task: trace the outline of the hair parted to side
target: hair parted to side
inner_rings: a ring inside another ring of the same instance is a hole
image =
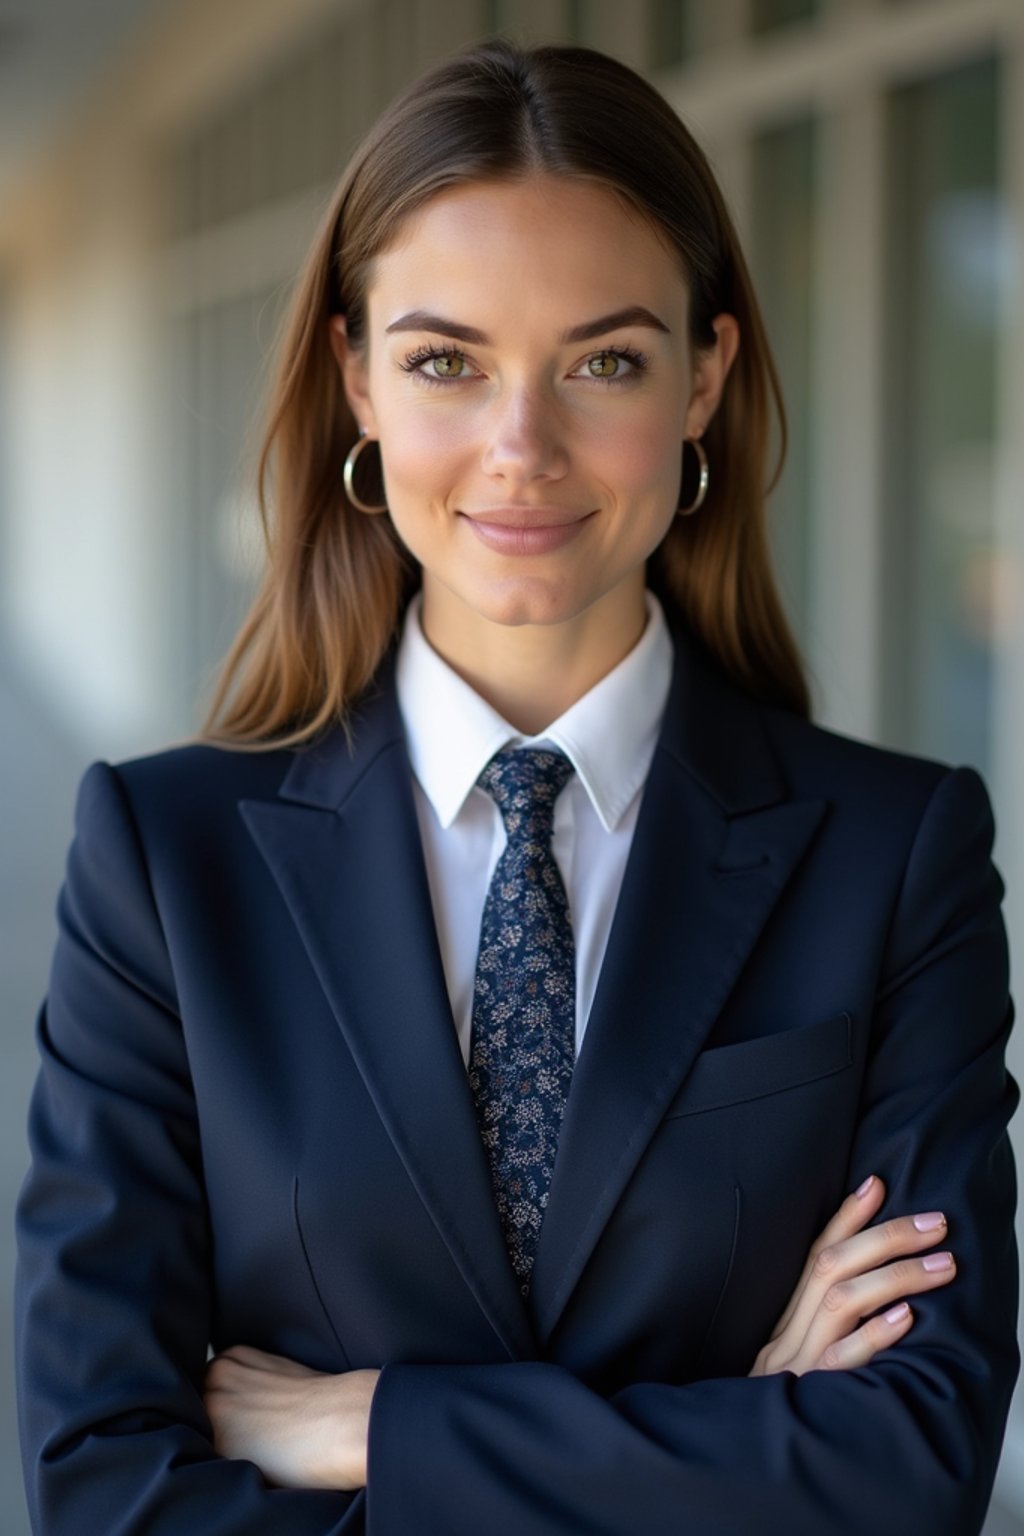
[[[223,663],[199,739],[253,750],[302,745],[336,722],[347,728],[351,707],[370,683],[419,581],[419,566],[400,541],[387,515],[370,517],[352,508],[345,495],[341,467],[359,435],[329,342],[329,316],[345,313],[350,346],[366,345],[366,286],[373,259],[397,241],[402,221],[437,192],[462,183],[546,174],[598,181],[637,210],[678,253],[690,294],[689,332],[692,349],[714,346],[713,318],[724,310],[739,321],[740,347],[703,441],[711,464],[711,484],[699,515],[677,518],[648,562],[647,579],[674,622],[681,619],[747,693],[809,718],[812,706],[803,664],[775,584],[767,541],[765,504],[785,461],[787,430],[781,390],[758,305],[731,217],[705,155],[671,106],[641,75],[608,55],[579,45],[522,47],[498,35],[459,51],[418,77],[383,113],[352,155],[312,245],[284,317],[257,472],[258,501],[268,554],[262,585]],[[771,397],[780,425],[779,461],[767,484]],[[269,512],[264,488],[272,460],[273,492]],[[372,502],[384,501],[383,487],[360,493]]]

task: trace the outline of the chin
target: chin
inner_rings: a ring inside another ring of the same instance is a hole
[[[569,590],[546,581],[518,577],[492,584],[485,592],[478,591],[463,599],[477,614],[490,622],[506,626],[549,625],[561,623],[573,618],[587,605],[577,589]]]

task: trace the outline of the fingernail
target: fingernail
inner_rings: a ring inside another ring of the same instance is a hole
[[[909,1306],[905,1301],[895,1306],[885,1313],[886,1321],[893,1325],[901,1321],[909,1314]]]
[[[944,1224],[945,1218],[942,1212],[934,1211],[917,1215],[912,1219],[917,1231],[930,1231]]]
[[[937,1271],[952,1267],[953,1259],[951,1253],[945,1252],[929,1255],[923,1258],[922,1263],[926,1271]]]
[[[874,1175],[870,1174],[856,1190],[856,1194],[858,1198],[863,1198],[871,1188],[874,1181]]]

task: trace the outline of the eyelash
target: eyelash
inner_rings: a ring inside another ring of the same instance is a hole
[[[436,347],[426,346],[406,356],[399,366],[422,383],[430,386],[439,385],[444,386],[467,381],[465,376],[446,378],[430,375],[420,371],[422,363],[438,357],[466,357],[460,348],[448,347]],[[591,381],[607,385],[622,385],[633,381],[647,370],[649,360],[645,354],[628,346],[604,348],[590,356],[595,357],[614,356],[619,357],[632,364],[633,372],[604,377],[591,375]]]

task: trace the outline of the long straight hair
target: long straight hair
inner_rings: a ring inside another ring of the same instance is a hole
[[[665,605],[669,622],[684,625],[751,696],[809,717],[810,697],[804,667],[772,573],[766,529],[766,500],[782,470],[788,437],[781,389],[757,302],[731,216],[704,154],[677,114],[647,80],[614,58],[582,46],[521,47],[499,35],[463,49],[425,72],[394,100],[360,143],[343,174],[302,268],[281,325],[257,474],[257,497],[267,553],[262,583],[221,668],[199,738],[248,749],[301,745],[337,722],[349,730],[350,709],[371,682],[419,582],[419,565],[401,543],[388,515],[366,516],[348,503],[340,471],[359,434],[329,342],[329,317],[345,314],[350,347],[366,346],[366,287],[373,260],[398,240],[403,221],[437,192],[460,184],[551,175],[599,183],[640,213],[677,254],[690,292],[689,339],[694,352],[715,346],[712,318],[725,310],[739,321],[740,347],[704,439],[711,475],[705,503],[693,517],[677,517],[648,562],[646,580]],[[775,474],[767,481],[771,401],[779,418],[780,446]],[[385,499],[379,483],[358,493],[375,504]]]

